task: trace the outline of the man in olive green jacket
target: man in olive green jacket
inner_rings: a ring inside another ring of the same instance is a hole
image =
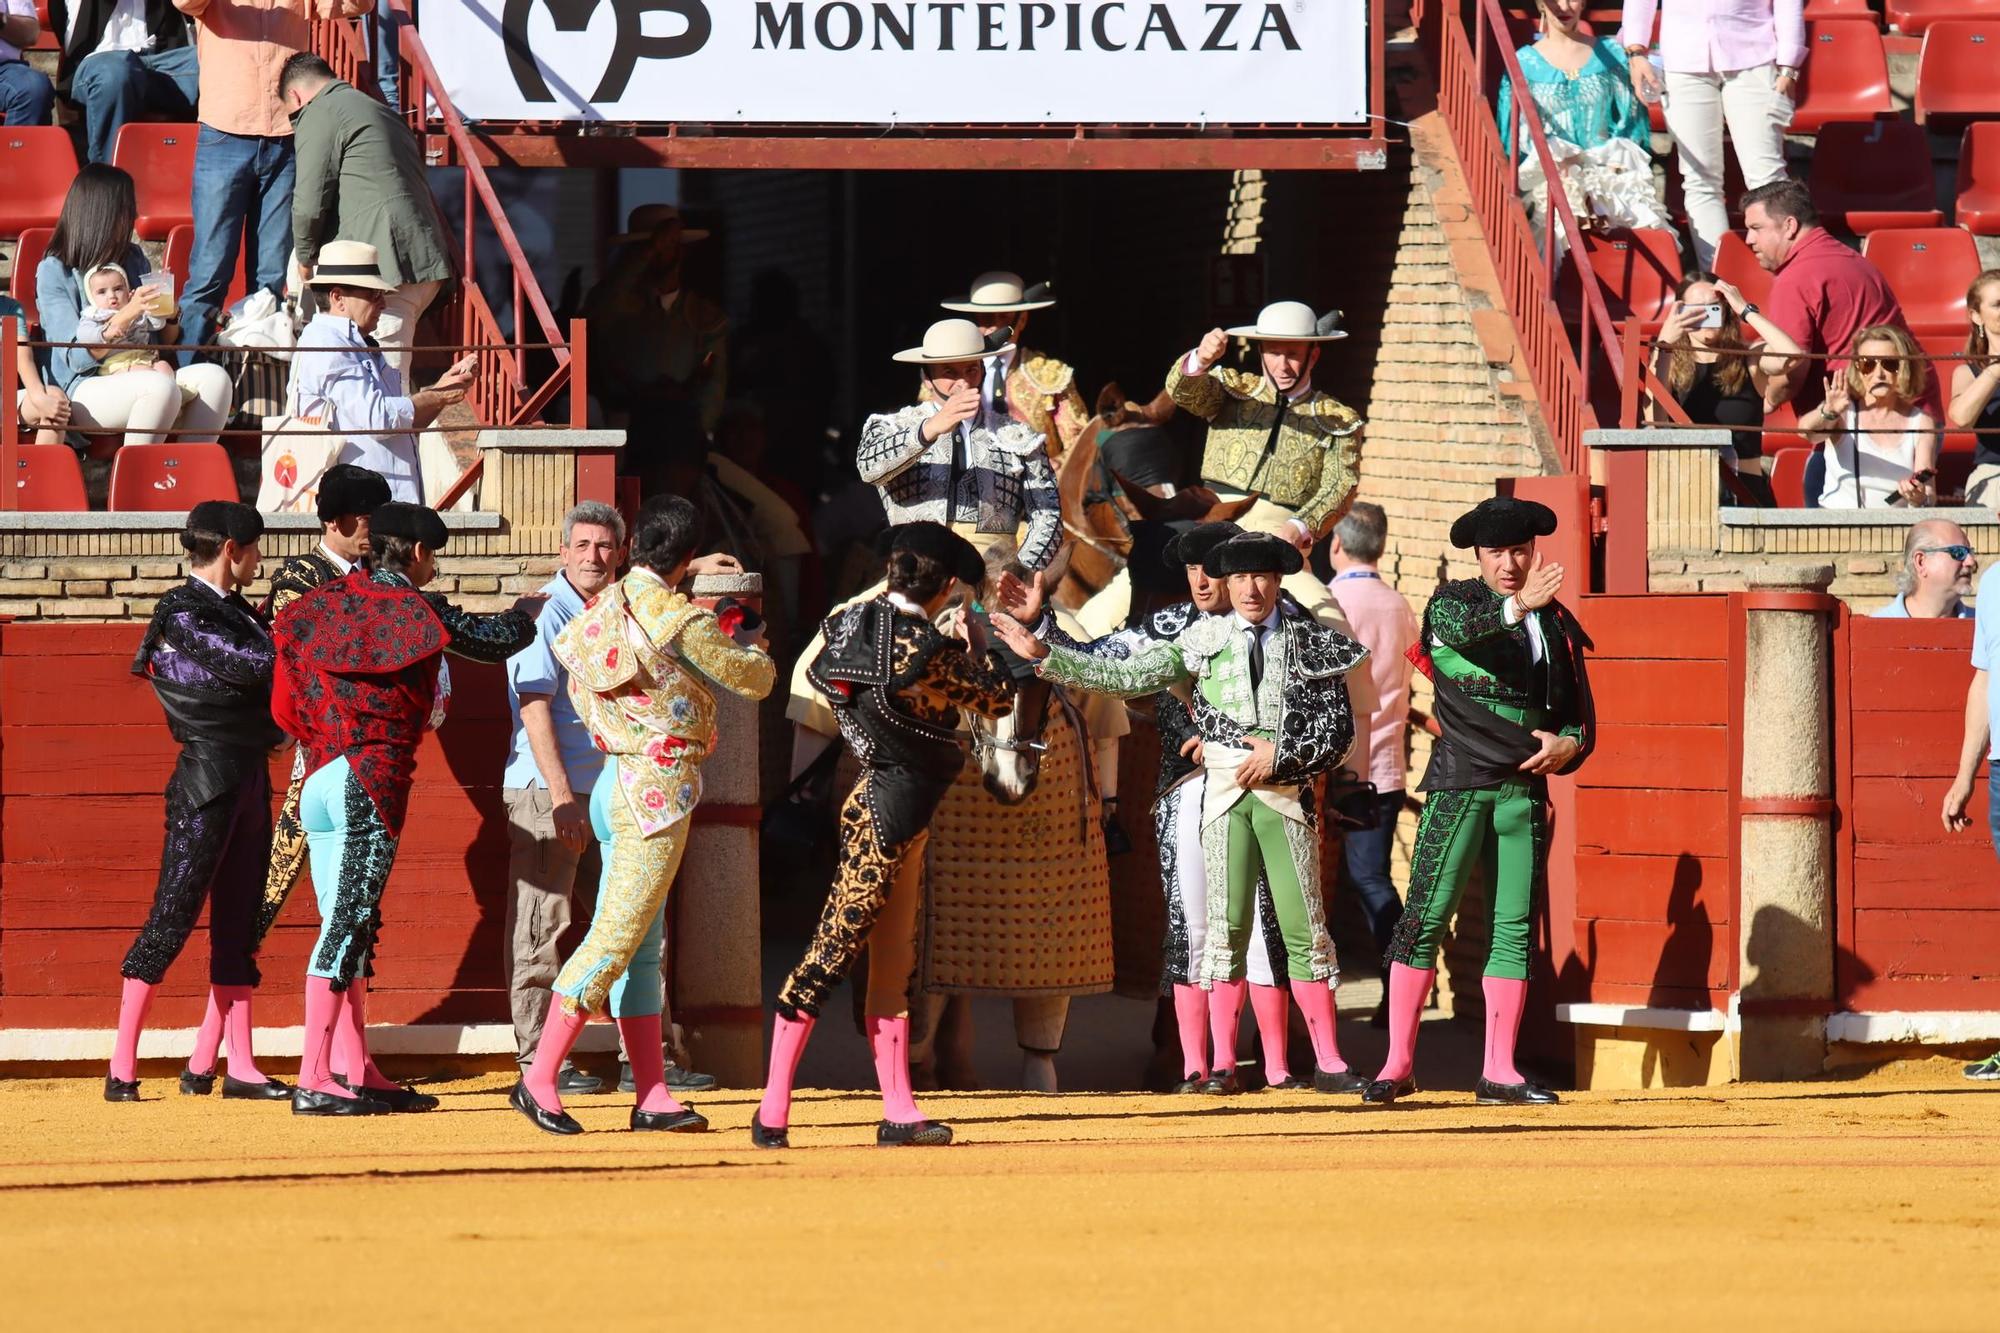
[[[293,233],[296,262],[311,276],[321,245],[336,238],[374,245],[383,279],[394,285],[373,334],[391,365],[407,379],[417,320],[455,274],[450,247],[425,176],[422,150],[414,135],[384,103],[338,79],[319,56],[303,51],[285,62],[278,89],[293,122],[296,168],[293,202]]]

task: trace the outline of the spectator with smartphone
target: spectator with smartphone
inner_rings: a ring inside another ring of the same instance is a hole
[[[1724,459],[1758,507],[1771,507],[1774,502],[1766,475],[1763,451],[1764,395],[1774,377],[1783,375],[1800,351],[1796,343],[1731,284],[1704,270],[1688,274],[1677,287],[1677,298],[1658,335],[1656,374],[1666,383],[1678,405],[1695,425],[1730,427],[1734,446]],[[1746,327],[1756,340],[1746,343]]]
[[[1979,563],[1968,534],[1956,523],[1942,519],[1925,519],[1912,525],[1904,543],[1902,563],[1897,575],[1897,597],[1871,614],[1875,618],[1948,619],[1973,619],[1975,611],[1968,600]]]
[[[1946,414],[1951,426],[1995,432],[1976,436],[1973,466],[1965,487],[1966,504],[1990,504],[1989,495],[2000,499],[2000,448],[2000,267],[1979,273],[1967,293],[1967,311],[1970,327],[1964,351],[1966,359],[1953,368]]]
[[[292,398],[300,417],[315,418],[346,435],[335,462],[364,466],[386,478],[395,501],[422,504],[427,498],[416,433],[431,424],[443,409],[463,400],[476,368],[476,354],[461,359],[430,387],[405,395],[402,375],[371,338],[394,288],[382,275],[374,245],[335,239],[322,247],[309,286],[317,312],[299,335],[292,362]],[[431,487],[439,494],[452,478],[433,478]]]
[[[1939,444],[1936,421],[1921,404],[1930,380],[1927,365],[1913,336],[1898,326],[1865,327],[1856,334],[1845,368],[1825,377],[1823,402],[1799,418],[1799,427],[1811,440],[1824,441],[1825,477],[1818,505],[1822,508],[1877,508],[1895,504],[1928,505],[1935,502],[1935,473]]]

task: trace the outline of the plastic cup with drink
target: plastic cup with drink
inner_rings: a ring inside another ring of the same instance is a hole
[[[140,285],[154,290],[147,302],[146,313],[165,320],[177,314],[177,275],[170,271],[155,269],[144,276]]]

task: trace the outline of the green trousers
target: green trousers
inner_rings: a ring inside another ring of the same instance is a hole
[[[1314,980],[1314,930],[1301,875],[1301,859],[1316,891],[1318,887],[1317,859],[1307,841],[1298,835],[1303,826],[1288,830],[1291,821],[1248,792],[1221,819],[1226,840],[1227,894],[1227,934],[1230,958],[1228,981],[1243,980],[1252,932],[1260,872],[1267,877],[1287,956],[1287,975],[1292,980]]]
[[[1478,867],[1488,887],[1489,953],[1485,976],[1521,980],[1528,978],[1530,911],[1535,894],[1543,887],[1547,848],[1546,802],[1539,783],[1526,776],[1481,789],[1431,792],[1422,811],[1412,852],[1412,867],[1404,911],[1393,936],[1386,960],[1422,970],[1433,967],[1446,927],[1455,915],[1469,872]]]

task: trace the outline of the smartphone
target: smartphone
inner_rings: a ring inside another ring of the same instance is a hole
[[[1696,327],[1703,329],[1717,329],[1723,327],[1723,306],[1717,302],[1696,308],[1702,312],[1702,320]]]

